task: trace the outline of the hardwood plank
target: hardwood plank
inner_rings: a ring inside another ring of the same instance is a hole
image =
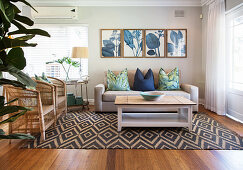
[[[102,150],[68,149],[18,149],[24,142],[20,140],[12,140],[12,144],[9,144],[8,140],[0,140],[0,169],[8,170],[9,169],[88,169],[96,169],[103,170],[112,169],[122,170],[151,169],[151,170],[158,169],[179,169],[183,170],[196,169],[215,169],[224,170],[233,169],[235,170],[242,169],[243,165],[242,156],[243,158],[243,151],[215,150],[138,150],[140,149],[134,150],[127,149],[109,150],[106,149]],[[214,113],[207,110],[200,106],[200,112],[204,112],[231,130],[243,135],[243,125],[224,116],[219,116]]]

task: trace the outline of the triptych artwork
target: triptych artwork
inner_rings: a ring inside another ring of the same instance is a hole
[[[187,29],[101,29],[101,58],[114,58],[118,57],[137,58],[144,58],[142,57],[151,58],[162,58],[166,57],[171,58],[187,58]]]

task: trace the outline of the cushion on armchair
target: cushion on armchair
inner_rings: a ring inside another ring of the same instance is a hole
[[[155,90],[154,83],[154,78],[153,73],[151,69],[149,69],[145,76],[143,74],[140,69],[137,68],[136,75],[135,73],[134,79],[133,90],[138,91],[153,91]]]

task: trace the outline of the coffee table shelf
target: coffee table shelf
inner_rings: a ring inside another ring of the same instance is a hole
[[[137,126],[144,127],[187,127],[188,125],[188,121],[186,117],[177,113],[123,113],[122,117],[121,126],[126,127],[139,127]]]
[[[144,100],[141,96],[117,96],[115,102],[116,107],[117,105],[118,113],[118,131],[121,131],[122,127],[188,127],[190,132],[192,129],[192,106],[197,104],[190,100],[185,98],[181,96],[165,96],[161,99],[157,101],[148,101]],[[160,110],[169,109],[173,109],[177,110],[177,113],[153,113],[154,109]],[[151,113],[142,113],[138,110],[142,109],[147,110],[151,110]],[[130,113],[124,112],[129,108],[136,112]]]

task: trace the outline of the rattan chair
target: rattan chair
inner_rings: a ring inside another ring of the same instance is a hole
[[[15,121],[16,122],[9,123],[9,133],[27,133],[34,134],[41,133],[41,141],[45,140],[45,132],[51,125],[55,124],[56,120],[55,99],[54,86],[48,85],[42,83],[38,83],[37,86],[37,90],[25,89],[20,88],[11,86],[8,85],[4,86],[4,92],[7,102],[8,102],[16,98],[18,98],[18,100],[13,103],[9,104],[11,105],[15,105],[27,107],[32,109],[33,110],[27,112],[24,116],[22,116]],[[40,88],[42,92],[38,91]]]
[[[55,98],[56,104],[57,118],[63,113],[67,114],[67,104],[66,87],[66,83],[63,81],[59,79],[51,77],[48,77],[51,81],[55,87],[55,94],[56,100]]]

